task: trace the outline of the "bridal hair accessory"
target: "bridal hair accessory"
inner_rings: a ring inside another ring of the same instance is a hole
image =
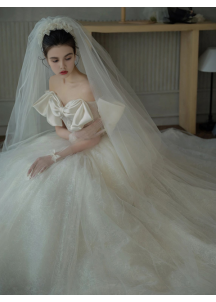
[[[63,19],[64,18],[54,18],[51,22],[48,19],[45,23],[40,29],[38,33],[38,42],[42,50],[42,42],[45,34],[48,35],[50,34],[50,31],[54,30],[58,30],[63,29],[67,32],[73,35],[74,37],[74,30],[72,24],[71,24]]]
[[[55,152],[56,154],[55,149],[53,149],[51,154],[49,155],[52,155],[52,159],[55,163],[56,161],[56,159],[62,157],[59,155],[55,154]]]

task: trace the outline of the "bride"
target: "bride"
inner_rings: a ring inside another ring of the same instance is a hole
[[[216,141],[201,139],[185,131],[171,129],[160,132],[150,117],[136,94],[118,70],[107,52],[77,21],[65,16],[41,18],[30,34],[16,93],[15,104],[10,118],[2,151],[0,155],[0,243],[0,294],[52,294],[56,295],[113,294],[216,294],[215,280],[216,274]]]

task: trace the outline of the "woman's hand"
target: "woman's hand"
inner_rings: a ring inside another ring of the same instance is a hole
[[[45,170],[51,166],[54,162],[52,159],[52,155],[47,155],[49,156],[45,156],[37,158],[35,162],[32,165],[28,171],[27,176],[30,176],[28,177],[32,178],[38,174],[42,173]]]

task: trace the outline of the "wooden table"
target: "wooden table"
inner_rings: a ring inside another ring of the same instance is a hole
[[[181,31],[180,59],[179,104],[179,125],[186,130],[193,134],[196,134],[196,122],[197,100],[198,67],[199,32],[201,30],[216,30],[216,23],[207,21],[195,24],[186,24],[182,23],[170,24],[157,23],[145,25],[129,24],[124,24],[116,22],[100,22],[79,21],[91,34],[92,32],[107,33],[152,32]]]

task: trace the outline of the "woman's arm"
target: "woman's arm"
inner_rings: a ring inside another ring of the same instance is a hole
[[[69,140],[69,135],[71,132],[66,128],[59,126],[55,126],[56,131],[57,135],[67,140]]]
[[[58,161],[64,158],[69,155],[76,154],[74,153],[80,152],[84,150],[92,147],[96,145],[100,142],[101,138],[101,136],[97,136],[97,137],[91,139],[80,141],[77,142],[63,150],[55,153],[56,155],[60,155],[60,158],[57,158],[56,161]]]
[[[68,140],[72,143],[77,140],[83,140],[93,138],[94,135],[98,135],[101,133],[98,134],[98,130],[100,130],[103,125],[101,118],[99,118],[89,125],[83,125],[85,126],[81,129],[77,131],[70,132],[66,127],[63,121],[62,121],[64,126],[55,126],[56,131],[57,135],[63,138]],[[106,129],[102,130],[105,131],[105,130]]]
[[[97,136],[97,137],[91,139],[80,141],[77,142],[63,150],[55,153],[55,155],[60,155],[60,157],[56,159],[56,162],[66,157],[76,153],[92,147],[96,145],[100,142],[101,138],[101,136]],[[40,157],[33,163],[28,171],[27,175],[31,178],[35,177],[38,173],[39,174],[48,168],[54,163],[53,158],[52,160],[53,155],[49,155],[41,157]]]
[[[55,126],[55,128],[57,135],[67,140],[69,140],[69,134],[71,133],[67,128],[63,120],[62,121],[63,126]]]

